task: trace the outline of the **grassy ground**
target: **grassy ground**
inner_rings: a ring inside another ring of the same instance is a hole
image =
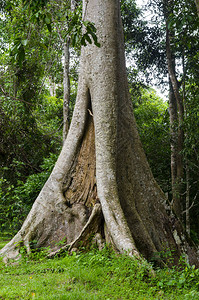
[[[199,299],[199,272],[192,267],[185,265],[183,270],[170,269],[166,268],[163,270],[157,269],[155,277],[151,271],[151,266],[144,261],[141,266],[137,260],[124,256],[118,256],[106,249],[100,252],[95,250],[87,253],[73,254],[72,256],[66,255],[60,258],[48,259],[44,258],[44,252],[34,254],[31,259],[25,256],[17,263],[5,265],[1,259],[0,264],[0,299],[43,299],[47,300],[56,299],[92,300],[99,299],[113,299],[117,300],[132,299],[140,299],[144,300],[155,299]],[[1,247],[6,243],[1,240],[0,245]]]

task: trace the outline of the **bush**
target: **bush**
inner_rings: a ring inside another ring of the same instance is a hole
[[[50,156],[44,159],[41,166],[42,172],[28,176],[26,182],[19,181],[17,186],[12,185],[9,181],[4,178],[0,180],[0,196],[1,200],[0,207],[0,224],[2,231],[6,231],[14,233],[18,231],[27,215],[38,194],[42,188],[49,176],[55,163],[57,158],[57,154],[50,154]]]

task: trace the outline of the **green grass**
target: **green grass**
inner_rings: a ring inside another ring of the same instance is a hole
[[[142,265],[136,260],[124,255],[116,255],[106,248],[102,251],[93,250],[87,253],[69,255],[59,258],[49,259],[43,258],[42,253],[33,255],[32,259],[25,257],[16,263],[6,265],[0,260],[0,299],[49,299],[70,299],[78,300],[113,299],[117,300],[132,299],[158,299],[199,299],[199,272],[186,264],[183,270],[171,269],[157,269],[155,277],[151,271],[151,265],[147,263],[143,260]],[[5,243],[1,240],[1,247]],[[36,256],[37,260],[34,260]]]

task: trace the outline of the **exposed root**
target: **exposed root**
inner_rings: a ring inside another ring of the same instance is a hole
[[[89,239],[91,234],[94,235],[98,232],[99,228],[100,223],[101,225],[102,214],[101,205],[98,203],[96,203],[88,220],[86,224],[83,228],[79,235],[74,241],[69,244],[65,245],[59,249],[50,253],[47,258],[51,258],[60,253],[61,251],[66,250],[70,251],[75,248],[77,248],[81,246],[83,246],[87,243]]]

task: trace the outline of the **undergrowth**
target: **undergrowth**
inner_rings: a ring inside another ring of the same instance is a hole
[[[1,258],[0,265],[0,299],[65,299],[83,300],[108,299],[122,300],[127,299],[166,299],[199,299],[199,270],[186,264],[182,257],[183,268],[174,268],[155,269],[155,276],[152,271],[152,266],[144,260],[140,261],[135,258],[131,258],[126,255],[118,255],[106,247],[101,251],[94,249],[86,253],[74,253],[70,255],[66,253],[59,257],[51,259],[46,259],[46,249],[33,253],[30,258],[23,253],[22,257],[19,261],[5,265]]]

